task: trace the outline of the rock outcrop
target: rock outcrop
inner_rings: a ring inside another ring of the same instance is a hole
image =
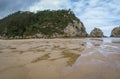
[[[90,36],[91,37],[104,37],[102,30],[98,28],[95,28],[91,31]]]
[[[82,37],[86,37],[87,35],[87,33],[84,26],[82,22],[74,20],[73,19],[73,23],[69,23],[68,25],[64,30],[64,36],[69,37],[76,37],[77,36]]]
[[[120,26],[119,26],[117,27],[116,27],[112,30],[111,35],[111,37],[120,37]]]

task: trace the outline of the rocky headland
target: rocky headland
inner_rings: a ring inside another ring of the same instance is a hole
[[[34,38],[53,38],[70,37],[86,37],[87,35],[87,33],[83,23],[79,20],[71,10],[51,10],[43,10],[45,11],[40,11],[36,13],[28,12],[29,11],[23,12],[19,11],[8,16],[0,20],[0,37],[4,39],[11,39]]]

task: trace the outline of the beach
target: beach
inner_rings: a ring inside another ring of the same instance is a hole
[[[114,40],[113,41],[109,40],[111,38],[103,38],[105,39],[99,38],[71,38],[67,39],[61,38],[57,38],[55,39],[28,39],[8,40],[0,40],[0,79],[120,79],[120,39]]]

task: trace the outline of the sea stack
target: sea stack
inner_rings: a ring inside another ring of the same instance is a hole
[[[102,30],[99,28],[95,28],[91,31],[90,36],[91,37],[104,37]]]
[[[111,33],[111,37],[120,37],[120,26],[113,28],[112,32]]]

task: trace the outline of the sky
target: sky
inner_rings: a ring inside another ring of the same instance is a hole
[[[83,22],[85,27],[86,27],[87,32],[89,33],[96,27],[101,29],[104,33],[104,35],[109,36],[111,34],[111,30],[115,27],[120,25],[120,0],[0,0],[0,20],[9,14],[13,13],[17,11],[27,11],[36,12],[40,10],[50,9],[50,10],[67,9],[71,9],[79,19]]]

